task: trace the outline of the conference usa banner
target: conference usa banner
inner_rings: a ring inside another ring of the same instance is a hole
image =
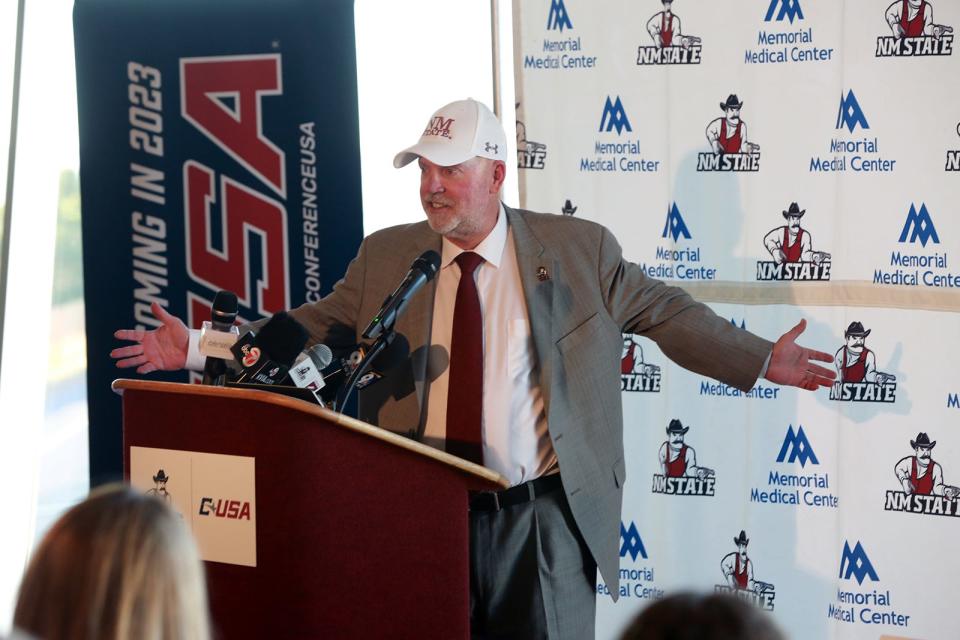
[[[89,469],[94,483],[120,475],[122,462],[120,400],[110,391],[110,381],[133,371],[118,372],[108,355],[116,328],[155,328],[159,323],[149,310],[154,301],[195,328],[209,318],[213,295],[222,288],[237,293],[242,319],[251,320],[322,297],[342,275],[362,237],[362,227],[353,8],[349,0],[289,0],[267,3],[245,0],[153,3],[124,0],[78,0],[74,12],[78,85],[91,456]],[[156,379],[187,381],[187,373],[151,376]]]
[[[517,161],[524,207],[594,220],[612,229],[626,257],[652,277],[683,287],[733,324],[773,340],[805,317],[809,326],[799,342],[833,355],[839,382],[814,394],[761,381],[748,393],[681,369],[644,336],[624,334],[621,367],[627,476],[620,530],[620,600],[613,604],[603,577],[598,577],[597,638],[615,638],[638,611],[659,598],[685,590],[732,593],[764,611],[793,638],[953,638],[953,577],[960,569],[960,555],[948,552],[960,531],[960,386],[952,366],[960,357],[960,86],[960,54],[954,49],[960,4],[946,0],[672,0],[516,0],[514,6]],[[932,552],[938,559],[932,564],[917,561]]]

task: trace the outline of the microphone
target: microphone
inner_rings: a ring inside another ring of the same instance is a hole
[[[426,283],[433,279],[439,269],[441,258],[436,251],[428,250],[415,260],[406,276],[397,288],[384,302],[380,310],[363,332],[362,337],[369,340],[376,340],[385,330],[390,331],[411,297]]]
[[[397,334],[394,340],[382,351],[373,358],[368,371],[357,380],[355,387],[358,391],[380,380],[383,376],[409,357],[410,351],[409,342],[403,334]]]
[[[240,362],[242,369],[240,375],[233,381],[239,383],[255,383],[269,385],[276,385],[285,378],[296,357],[306,344],[309,336],[307,330],[291,316],[282,310],[270,318],[260,329],[259,334],[247,333],[230,348],[236,360]]]
[[[236,294],[229,291],[222,290],[217,292],[214,298],[211,311],[211,321],[203,323],[200,340],[200,351],[206,358],[202,383],[206,385],[212,385],[223,386],[227,365],[226,359],[230,357],[228,348],[237,340],[238,330],[234,325],[238,311],[238,303]]]
[[[325,385],[322,370],[328,366],[334,357],[330,348],[323,344],[316,344],[298,357],[289,373],[290,378],[297,387],[311,390],[321,406],[325,406],[319,392]]]

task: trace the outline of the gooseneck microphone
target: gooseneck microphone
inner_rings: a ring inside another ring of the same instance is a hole
[[[439,269],[441,257],[436,251],[428,250],[415,260],[406,276],[397,288],[385,301],[380,310],[367,327],[362,334],[363,338],[370,340],[376,340],[385,331],[390,331],[412,296],[425,284],[433,279]]]
[[[211,313],[210,329],[215,332],[220,332],[231,335],[238,312],[238,303],[236,294],[229,291],[221,290],[215,295],[212,306]],[[223,358],[207,355],[205,363],[202,383],[206,385],[216,385],[223,386],[228,363]]]
[[[309,337],[307,330],[291,316],[282,311],[273,316],[263,325],[255,336],[251,333],[243,335],[231,349],[237,361],[241,364],[242,370],[240,375],[233,381],[239,383],[254,383],[270,385],[277,384],[285,378],[296,357],[303,349]]]

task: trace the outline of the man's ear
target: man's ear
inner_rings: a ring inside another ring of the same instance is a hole
[[[505,180],[506,172],[505,163],[497,159],[494,163],[493,179],[491,186],[490,193],[499,193]]]

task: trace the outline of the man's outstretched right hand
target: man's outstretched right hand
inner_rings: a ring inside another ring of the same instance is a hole
[[[151,306],[151,312],[163,323],[157,328],[149,331],[124,329],[119,330],[114,333],[115,338],[134,342],[135,344],[117,348],[111,351],[110,356],[117,360],[117,367],[122,368],[137,367],[136,371],[142,375],[158,370],[179,370],[185,366],[188,351],[189,333],[185,324],[178,318],[170,314],[154,301]]]

